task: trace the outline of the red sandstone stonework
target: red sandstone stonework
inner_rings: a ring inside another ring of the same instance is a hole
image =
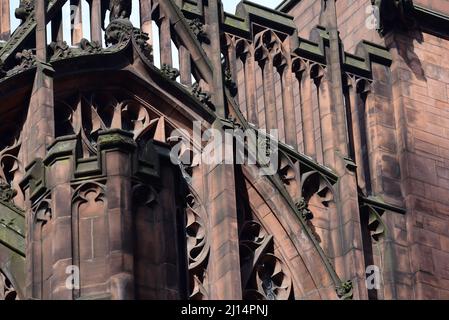
[[[449,66],[449,0],[380,1],[362,0],[285,0],[275,11],[246,1],[239,4],[234,15],[222,11],[221,1],[139,0],[140,26],[131,24],[129,1],[91,1],[89,21],[82,21],[79,6],[74,12],[70,39],[63,39],[61,9],[66,1],[22,1],[15,15],[23,21],[15,32],[10,31],[9,0],[0,0],[0,205],[0,299],[194,299],[449,299]],[[182,141],[182,155],[202,153],[206,144],[192,139],[195,123],[201,122],[201,131],[275,129],[279,130],[279,164],[276,175],[261,175],[262,164],[176,164],[169,160],[172,147]],[[107,9],[111,12],[103,43],[102,28]],[[160,48],[160,61],[154,61],[153,48]],[[83,34],[83,24],[90,24],[91,35]],[[47,33],[46,21],[52,21],[52,31]]]

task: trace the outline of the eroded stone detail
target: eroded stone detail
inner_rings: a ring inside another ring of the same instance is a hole
[[[211,97],[209,93],[203,92],[203,90],[199,84],[198,83],[194,83],[190,89],[191,94],[199,101],[203,104],[209,107],[213,106],[212,105],[211,101]]]
[[[15,17],[18,19],[22,20],[22,24],[25,20],[27,20],[34,10],[35,0],[20,0],[19,6],[15,11]]]
[[[200,43],[204,43],[202,42],[208,43],[209,39],[207,34],[204,30],[204,25],[201,21],[200,19],[194,19],[189,22],[189,25],[192,31],[195,35]]]
[[[64,42],[53,42],[49,45],[50,49],[51,60],[52,59],[63,59],[68,58],[73,56],[72,50],[71,49],[68,45],[66,41],[62,41]]]
[[[4,273],[0,270],[0,300],[19,300],[16,289],[14,287],[11,282]]]
[[[16,54],[15,58],[18,63],[9,73],[8,71],[8,75],[17,73],[22,72],[36,65],[36,57],[32,50],[27,50],[25,49],[20,52]]]
[[[175,81],[180,74],[179,70],[170,66],[166,64],[163,64],[161,68],[161,71],[164,76],[169,79],[173,81]]]
[[[352,281],[348,280],[350,281],[342,282],[341,285],[337,286],[336,291],[341,300],[352,300],[353,296],[353,286]]]

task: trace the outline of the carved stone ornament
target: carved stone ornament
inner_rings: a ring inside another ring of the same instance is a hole
[[[209,40],[207,34],[204,30],[204,24],[202,23],[200,19],[194,19],[189,22],[189,25],[192,31],[195,35],[200,43],[208,43]]]
[[[92,41],[92,42],[84,38],[82,39],[81,40],[79,46],[81,50],[89,54],[94,54],[101,53],[102,51],[102,49],[101,44],[95,41]]]
[[[173,81],[177,80],[176,79],[180,74],[179,70],[170,66],[166,64],[163,64],[161,68],[161,73],[162,71],[163,76]]]
[[[20,0],[19,6],[15,11],[15,17],[23,22],[28,18],[33,11],[34,9],[35,1],[33,0]]]
[[[200,204],[197,197],[192,193],[187,196],[186,221],[187,248],[189,268],[190,287],[189,298],[192,300],[202,300],[208,297],[208,285],[207,270],[209,259],[210,247],[209,238],[207,230],[207,215]]]
[[[296,204],[298,210],[301,214],[304,220],[309,220],[313,219],[313,215],[311,211],[309,210],[308,205],[308,204],[304,198],[302,197]]]
[[[1,270],[0,273],[0,300],[18,300],[17,292],[13,286],[11,282]]]
[[[119,19],[129,19],[132,9],[132,1],[130,0],[110,0],[109,11],[110,9],[110,21],[113,21]]]
[[[106,29],[105,34],[105,41],[107,45],[112,45],[112,48],[116,47],[120,47],[126,45],[133,38],[134,42],[139,48],[145,57],[151,62],[153,62],[152,46],[148,44],[149,35],[139,29],[133,27],[132,23],[127,19],[116,19],[111,22]]]
[[[0,201],[3,202],[9,203],[13,200],[17,193],[15,190],[11,189],[10,185],[0,181]]]
[[[26,49],[19,52],[17,53],[15,57],[18,62],[18,64],[9,72],[12,73],[16,73],[24,71],[36,65],[36,57],[33,52],[32,50],[26,50]]]
[[[225,85],[229,90],[232,96],[234,96],[237,94],[238,90],[237,84],[234,82],[231,71],[227,68],[226,70],[225,68]]]
[[[210,94],[203,92],[202,89],[198,83],[194,83],[190,89],[191,94],[199,101],[203,104],[210,107],[211,105],[211,98]]]
[[[149,39],[150,39],[148,34],[144,32],[140,29],[134,28],[133,37],[135,42],[138,46],[147,59],[152,63],[153,63],[153,47],[148,43]]]
[[[114,46],[127,42],[131,38],[134,28],[131,22],[127,19],[115,19],[110,23],[106,29],[105,34],[105,40],[106,44],[110,44]]]
[[[352,300],[353,296],[353,286],[352,281],[349,280],[340,284],[336,289],[338,295],[340,299],[345,300]]]
[[[240,235],[240,254],[242,278],[242,286],[244,289],[244,299],[253,300],[287,300],[291,298],[293,288],[292,281],[282,260],[277,257],[274,253],[274,241],[273,236],[267,234],[260,224],[255,221],[247,221],[242,228]]]
[[[63,59],[68,58],[73,56],[73,53],[66,41],[62,41],[64,42],[53,42],[48,46],[50,47],[50,51],[51,59]]]
[[[9,185],[13,179],[15,172],[19,169],[20,163],[19,159],[17,157],[21,144],[20,139],[15,141],[12,145],[0,151],[0,183]]]

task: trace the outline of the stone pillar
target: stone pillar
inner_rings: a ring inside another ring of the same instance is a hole
[[[150,35],[149,36],[148,44],[151,45],[153,44],[152,27],[152,16],[151,18],[152,10],[152,0],[140,0],[140,23],[142,31]]]
[[[45,167],[42,160],[47,156],[47,149],[52,143],[54,139],[54,109],[53,86],[53,69],[47,62],[46,12],[48,3],[44,1],[37,1],[35,5],[36,33],[36,62],[37,70],[35,76],[28,112],[23,131],[23,150],[22,159],[27,173],[21,184],[22,189],[25,189],[26,222],[27,226],[26,244],[27,262],[27,269],[28,275],[26,283],[26,296],[36,298],[49,297],[51,289],[47,280],[51,273],[52,257],[48,255],[51,254],[51,236],[52,230],[50,197],[45,186]],[[45,253],[45,257],[35,252]]]
[[[71,0],[70,2],[71,8],[75,8],[73,13],[72,11],[71,14],[73,14],[73,19],[71,22],[72,25],[71,34],[72,45],[76,45],[80,43],[80,42],[83,37],[83,29],[82,27],[83,25],[81,0]]]
[[[242,299],[241,274],[240,268],[239,245],[238,224],[234,165],[221,163],[216,165],[205,165],[203,169],[206,206],[210,216],[210,261],[212,261],[209,269],[210,295],[211,299],[215,300],[217,299],[238,300]],[[221,131],[222,127],[222,122],[217,120],[213,125]]]
[[[4,40],[4,41],[8,40],[8,39],[10,35],[10,8],[9,1],[11,0],[0,0],[0,40]]]
[[[90,0],[90,4],[91,32],[91,41],[95,41],[99,43],[100,44],[102,44],[102,29],[101,31],[102,23],[101,0]]]

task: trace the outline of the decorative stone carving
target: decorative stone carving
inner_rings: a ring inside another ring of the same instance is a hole
[[[161,68],[161,73],[162,71],[163,76],[173,81],[175,81],[180,74],[179,70],[170,66],[166,64],[163,64]]]
[[[192,193],[187,196],[186,202],[187,206],[186,211],[186,221],[187,247],[190,282],[189,298],[193,300],[202,300],[208,297],[208,293],[207,289],[208,285],[207,270],[209,260],[210,246],[207,228],[207,215],[203,208],[200,204],[197,196]]]
[[[134,38],[135,42],[138,46],[146,58],[152,63],[153,63],[153,47],[148,43],[149,39],[150,39],[148,34],[139,29],[135,28],[134,29]]]
[[[49,46],[50,48],[49,52],[50,50],[51,59],[63,59],[68,58],[73,56],[73,55],[72,51],[66,41],[62,41],[64,42],[52,42]]]
[[[109,11],[110,9],[110,21],[113,21],[119,19],[129,19],[131,14],[132,8],[132,1],[130,0],[110,0]]]
[[[0,183],[3,183],[9,185],[13,179],[15,172],[20,168],[20,162],[17,156],[20,148],[21,144],[20,140],[16,140],[11,146],[4,149],[0,151]]]
[[[240,233],[240,254],[242,277],[242,286],[244,289],[244,299],[257,300],[286,300],[291,298],[293,289],[292,281],[282,261],[274,253],[274,240],[272,236],[267,234],[260,224],[255,221],[247,221],[243,226]]]
[[[0,202],[2,202],[11,203],[14,198],[17,194],[17,191],[12,189],[11,189],[10,185],[0,181]]]
[[[160,122],[161,117],[152,114],[149,107],[137,101],[130,99],[125,99],[121,96],[109,91],[102,91],[94,93],[87,93],[76,98],[70,99],[71,103],[63,101],[57,101],[55,111],[55,117],[57,124],[56,133],[57,137],[75,134],[79,136],[84,157],[88,157],[97,154],[97,144],[100,131],[111,129],[120,129],[132,133],[131,139],[138,140],[152,129],[154,134],[158,133],[163,134],[156,128],[165,128],[165,124]]]
[[[112,45],[112,47],[120,47],[126,45],[130,40],[132,38],[145,57],[151,62],[153,63],[152,46],[148,44],[149,36],[144,32],[139,29],[133,27],[132,23],[127,19],[116,19],[111,22],[106,29],[105,34],[105,41],[107,45]]]
[[[278,36],[271,30],[265,30],[256,35],[255,40],[255,58],[259,63],[263,68],[263,66],[268,58],[271,58],[275,67],[279,68],[286,65],[286,60],[282,43]]]
[[[212,106],[210,94],[203,92],[202,89],[198,83],[194,83],[190,89],[191,94],[199,101],[203,104],[209,107],[211,107]]]
[[[89,54],[94,54],[101,53],[102,51],[102,49],[101,44],[95,41],[90,42],[90,41],[84,38],[82,39],[81,40],[79,46],[81,50],[86,52]]]
[[[229,68],[228,68],[226,69],[225,70],[225,85],[229,90],[232,96],[234,96],[236,95],[238,90],[237,85],[234,81],[232,75],[232,74]]]
[[[192,19],[194,20],[190,20],[189,25],[192,31],[195,35],[200,43],[208,43],[209,41],[209,39],[207,34],[204,30],[204,25],[201,21],[200,19]]]
[[[13,286],[11,282],[1,270],[0,271],[0,300],[18,300],[17,292]]]
[[[22,20],[22,23],[30,16],[34,9],[35,1],[33,0],[20,0],[19,6],[15,11],[15,17],[18,19]]]
[[[17,64],[10,72],[11,73],[16,73],[24,71],[36,65],[36,58],[32,50],[27,50],[25,49],[17,53],[15,57],[18,62],[18,66]]]
[[[296,204],[297,208],[304,220],[308,221],[313,219],[313,213],[309,210],[308,205],[308,204],[304,198],[302,196],[301,198]]]
[[[111,21],[106,29],[105,34],[105,40],[106,44],[110,44],[114,46],[127,42],[131,38],[134,28],[131,22],[127,19],[116,19]]]
[[[338,297],[342,300],[352,300],[353,296],[353,286],[352,281],[348,280],[350,281],[343,282],[338,286],[337,286],[336,290]]]

